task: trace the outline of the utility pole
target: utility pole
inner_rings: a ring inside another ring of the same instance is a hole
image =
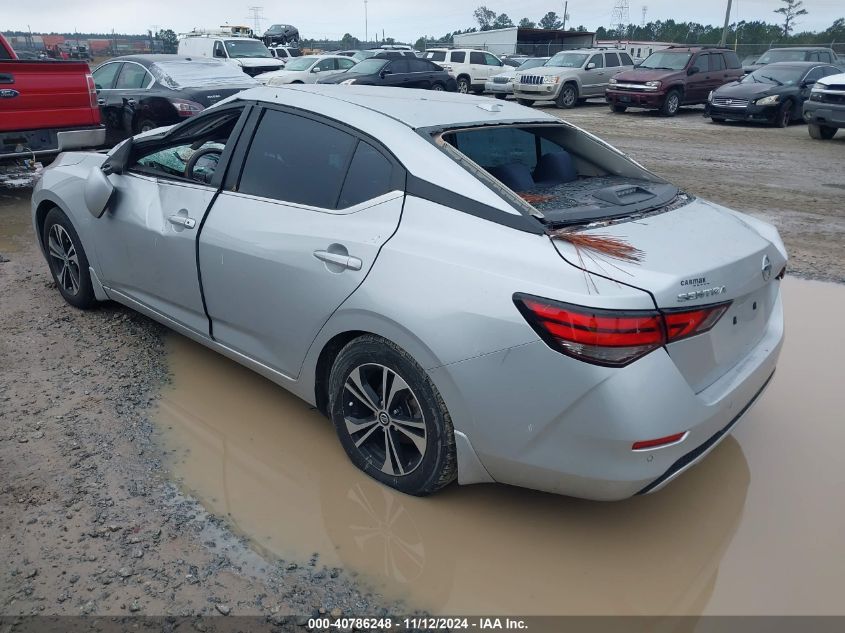
[[[732,4],[732,0],[728,0],[723,30],[720,42],[720,46],[723,47],[726,45],[727,36],[729,25],[731,9]]]
[[[365,38],[364,40],[365,46],[368,41],[368,12],[367,8],[368,0],[364,0],[365,22]]]
[[[562,28],[562,30],[566,31],[566,25],[568,17],[568,0],[564,3],[563,23]]]

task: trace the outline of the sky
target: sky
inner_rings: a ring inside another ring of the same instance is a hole
[[[0,0],[0,30],[25,30],[29,27],[35,32],[122,32],[137,33],[156,28],[170,28],[179,33],[196,28],[210,28],[225,24],[254,24],[250,7],[263,4],[262,30],[273,23],[288,23],[296,26],[303,37],[339,39],[346,31],[363,40],[365,32],[365,0],[319,0],[310,3],[295,1],[265,3],[261,0],[117,0]],[[536,22],[548,11],[563,14],[563,2],[544,0],[366,0],[368,31],[370,38],[382,33],[399,41],[413,42],[421,35],[439,36],[459,28],[464,29],[476,25],[472,13],[482,3],[498,13],[506,13],[515,23],[524,16]],[[642,18],[642,7],[647,4],[647,21],[672,19],[710,24],[722,24],[727,0],[629,0],[630,23],[639,23]],[[584,25],[591,31],[602,25],[610,26],[615,0],[569,0],[570,25]],[[809,14],[798,19],[797,30],[824,30],[838,17],[845,17],[845,0],[803,0]],[[734,0],[731,19],[779,22],[780,16],[772,12],[782,3],[778,0]]]

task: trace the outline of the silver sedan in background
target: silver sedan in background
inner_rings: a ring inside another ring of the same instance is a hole
[[[509,95],[514,95],[514,87],[513,83],[517,73],[534,68],[542,66],[551,58],[548,57],[536,57],[527,59],[518,66],[493,76],[485,82],[485,93],[494,95],[500,99],[504,99]]]
[[[386,485],[417,496],[431,493],[451,483],[499,482],[608,501],[657,490],[706,455],[728,433],[762,392],[774,372],[783,336],[780,284],[788,257],[774,227],[685,193],[590,134],[541,111],[473,96],[362,86],[319,85],[248,89],[173,127],[139,135],[104,153],[64,153],[47,169],[32,195],[32,221],[59,292],[72,306],[89,309],[105,299],[120,302],[262,374],[318,408],[331,419],[347,455],[361,470]]]

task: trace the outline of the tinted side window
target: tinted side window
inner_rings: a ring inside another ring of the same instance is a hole
[[[821,52],[819,55],[821,61],[827,63],[831,63],[832,61],[831,56],[829,52]]]
[[[621,64],[624,65],[633,65],[633,61],[631,57],[626,53],[622,53],[620,54],[621,60]]]
[[[809,84],[814,83],[824,76],[824,69],[821,67],[816,67],[811,70],[805,77],[803,81]]]
[[[260,122],[247,155],[239,186],[239,191],[248,194],[323,208],[334,208],[342,185],[347,165],[356,139],[340,130],[310,119],[273,110],[266,110]]]
[[[397,59],[393,59],[388,66],[390,72],[395,74],[402,73],[406,73],[410,72],[408,60],[402,58]]]
[[[213,54],[214,57],[225,58],[227,57],[224,46],[221,41],[216,41],[214,45]]]
[[[149,76],[145,68],[135,63],[125,63],[118,77],[115,89],[139,89],[146,86],[149,82]]]
[[[117,72],[120,69],[121,63],[110,63],[102,66],[93,73],[94,82],[97,89],[111,89]]]
[[[484,54],[481,52],[470,52],[470,61],[469,63],[473,64],[477,64],[484,65],[485,63]]]
[[[426,54],[428,58],[434,61],[440,62],[445,61],[446,57],[446,51],[434,51]],[[455,58],[456,53],[453,53],[452,61],[458,61]]]
[[[725,70],[725,63],[722,54],[710,54],[710,70],[712,71]]]
[[[358,145],[346,176],[337,206],[339,208],[346,208],[377,197],[391,190],[392,172],[393,168],[391,163],[379,152],[369,144],[361,141]]]
[[[616,67],[620,66],[619,58],[618,54],[614,53],[605,53],[606,65],[608,67]]]
[[[707,72],[710,70],[709,65],[709,59],[710,55],[708,54],[706,55],[701,55],[694,61],[692,65],[698,68],[701,73]]]
[[[739,59],[736,53],[732,51],[727,52],[723,53],[727,68],[732,69],[738,69],[742,67]]]
[[[603,56],[600,54],[596,54],[589,60],[588,64],[591,63],[595,64],[595,68],[604,68]]]

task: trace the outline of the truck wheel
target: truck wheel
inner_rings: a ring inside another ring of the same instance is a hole
[[[534,105],[534,100],[529,99],[517,98],[517,101],[519,105],[530,107]]]
[[[574,108],[578,101],[578,92],[576,87],[572,84],[565,84],[562,88],[556,100],[556,104],[559,108],[568,109]]]
[[[627,108],[627,106],[623,105],[611,104],[610,106],[610,110],[615,113],[622,113],[626,112]]]
[[[676,115],[680,107],[681,101],[681,91],[674,89],[669,91],[660,109],[660,113],[664,116],[672,117]]]
[[[833,138],[837,131],[837,128],[810,123],[808,127],[809,134],[811,138],[821,140],[829,140]]]

